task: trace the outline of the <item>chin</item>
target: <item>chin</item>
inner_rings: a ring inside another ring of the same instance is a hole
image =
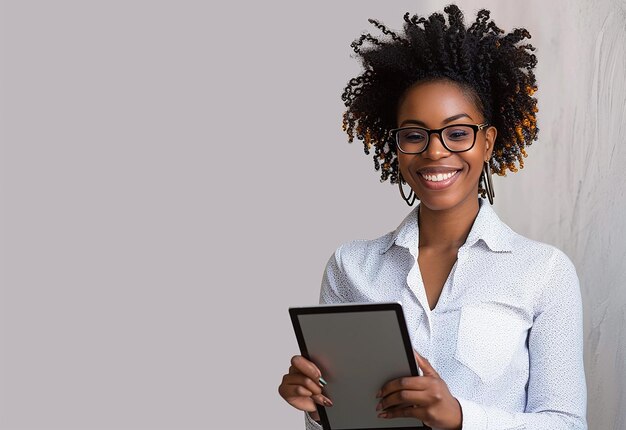
[[[455,208],[469,201],[471,197],[469,194],[464,195],[460,195],[457,193],[447,193],[449,192],[434,193],[429,190],[421,193],[420,200],[421,204],[433,211],[443,211]],[[478,195],[476,191],[476,200],[478,200]]]
[[[420,199],[420,204],[433,211],[440,211],[447,210],[453,208],[459,204],[457,200],[445,197],[434,197],[429,196],[423,198],[425,199]]]

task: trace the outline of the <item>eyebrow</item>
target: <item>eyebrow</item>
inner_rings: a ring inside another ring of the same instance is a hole
[[[455,115],[443,120],[443,124],[446,124],[457,119],[464,117],[466,117],[473,120],[468,114],[464,113],[460,113],[460,114]],[[403,121],[400,126],[403,126],[407,124],[412,124],[419,125],[425,127],[427,127],[425,123],[421,121],[412,119],[408,119],[408,120]]]

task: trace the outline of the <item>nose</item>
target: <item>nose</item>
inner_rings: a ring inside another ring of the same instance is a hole
[[[428,147],[422,154],[424,157],[435,160],[449,156],[451,153],[447,150],[443,144],[442,140],[441,135],[437,133],[432,133],[429,137]]]

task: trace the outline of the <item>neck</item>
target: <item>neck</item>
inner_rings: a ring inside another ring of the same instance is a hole
[[[444,249],[458,249],[465,243],[475,219],[479,211],[479,203],[477,198],[472,198],[465,201],[455,207],[443,210],[432,210],[421,203],[419,207],[419,248],[425,247]]]

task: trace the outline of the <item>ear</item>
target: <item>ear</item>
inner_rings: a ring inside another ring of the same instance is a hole
[[[493,151],[495,142],[497,135],[497,130],[495,126],[490,126],[485,129],[485,155],[484,160],[487,161],[491,158]]]

